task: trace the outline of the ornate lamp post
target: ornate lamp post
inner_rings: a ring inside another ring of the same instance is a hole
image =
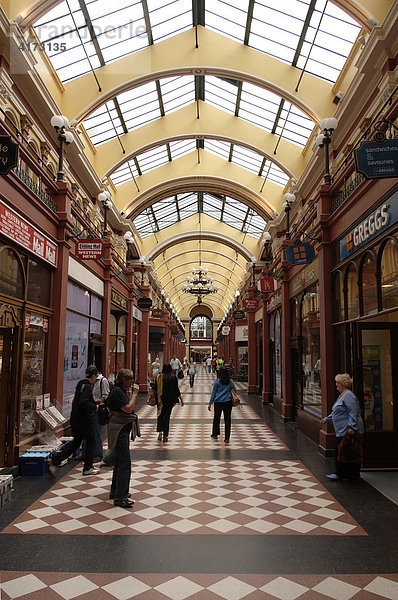
[[[329,148],[331,141],[331,136],[333,132],[338,126],[338,120],[333,117],[329,117],[331,118],[326,118],[321,121],[320,127],[323,132],[316,137],[316,143],[320,148],[325,147],[325,164],[324,185],[331,185],[331,179],[329,157]]]
[[[286,212],[287,218],[287,222],[286,239],[290,239],[291,236],[290,231],[290,214],[291,206],[295,200],[295,195],[290,193],[285,193],[284,198],[285,202],[282,205],[282,209]]]
[[[111,199],[111,195],[108,191],[104,191],[99,194],[98,195],[98,200],[102,203],[104,210],[104,223],[103,238],[106,238],[108,234],[107,227],[107,214],[110,209],[112,205]]]
[[[64,155],[64,146],[69,144],[73,142],[74,137],[71,131],[66,131],[66,129],[69,125],[69,122],[66,116],[60,115],[54,115],[51,119],[51,124],[54,128],[57,134],[57,138],[59,142],[58,159],[58,163],[57,182],[61,182],[64,181],[63,163]]]

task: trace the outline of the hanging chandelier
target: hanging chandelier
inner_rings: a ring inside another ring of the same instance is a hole
[[[218,292],[219,288],[213,284],[214,279],[208,274],[208,270],[201,265],[197,269],[193,268],[191,271],[192,277],[188,276],[186,279],[188,284],[184,284],[181,289],[185,293],[189,293],[197,296],[197,300],[198,304],[202,304],[202,297],[209,294]]]

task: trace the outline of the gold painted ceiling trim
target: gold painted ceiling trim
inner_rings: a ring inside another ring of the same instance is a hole
[[[168,258],[163,261],[157,266],[155,266],[154,273],[156,273],[165,265],[170,261],[178,258],[182,256],[190,253],[194,253],[198,254],[198,249],[190,249],[173,255],[173,256]],[[243,273],[246,271],[238,261],[229,257],[226,257],[226,255],[220,252],[208,249],[202,248],[201,251],[202,256],[207,253],[214,254],[218,255],[224,258],[228,258],[228,260],[232,262],[241,269]],[[223,266],[224,269],[230,271],[231,275],[236,275],[239,279],[239,275],[233,272],[233,270],[227,267]],[[220,266],[219,263],[216,263],[207,259],[205,263]],[[193,264],[192,261],[190,261],[183,263],[179,264],[179,266],[183,266]]]

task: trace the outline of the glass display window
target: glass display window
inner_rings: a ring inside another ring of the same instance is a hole
[[[27,299],[33,303],[48,307],[50,304],[51,276],[51,271],[40,263],[30,258],[29,261]]]
[[[368,315],[377,313],[378,309],[377,304],[377,291],[376,268],[376,263],[374,255],[372,253],[368,252],[365,256],[362,262],[361,277],[362,307],[363,315]]]
[[[344,320],[344,296],[343,277],[341,272],[337,271],[334,275],[333,280],[333,322],[339,322]]]
[[[351,263],[348,268],[346,275],[346,285],[347,307],[347,319],[353,319],[359,317],[359,298],[358,279],[358,275],[357,270],[355,264]]]
[[[39,417],[36,411],[37,405],[37,398],[43,394],[44,376],[44,362],[47,339],[46,333],[42,327],[33,325],[29,325],[25,332],[25,337],[23,355],[22,388],[21,395],[20,430],[20,442],[38,433],[40,428]]]
[[[319,305],[319,285],[311,287],[304,295],[302,299],[302,333],[301,337],[302,347],[302,387],[303,409],[320,418],[321,418],[322,399],[321,394],[321,381],[320,376],[321,370],[320,347],[320,328]]]
[[[238,346],[237,351],[237,356],[238,364],[237,375],[239,380],[243,381],[247,381],[248,377],[248,349],[247,345],[243,346]]]
[[[381,286],[382,308],[386,309],[398,307],[398,249],[397,240],[393,239],[389,239],[382,250],[381,263],[380,262],[381,276]]]
[[[24,299],[25,293],[25,275],[23,269],[23,267],[18,255],[9,246],[5,246],[0,249],[0,293],[13,297],[13,298]]]

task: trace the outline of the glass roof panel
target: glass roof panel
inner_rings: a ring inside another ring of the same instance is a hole
[[[142,238],[146,237],[195,214],[198,212],[198,192],[193,193],[181,194],[172,197],[161,200],[145,210],[134,219],[134,224]],[[203,213],[211,217],[223,222],[258,239],[260,238],[266,223],[259,215],[240,202],[228,197],[218,197],[212,194],[203,193]]]
[[[230,113],[234,114],[235,110],[238,87],[218,77],[208,76],[205,81],[205,101]]]
[[[205,19],[206,27],[224,35],[227,30],[228,36],[242,42],[244,38],[247,16],[247,3],[243,3],[244,9],[236,6],[236,2],[226,2],[222,0],[212,0],[207,6]]]
[[[160,80],[160,84],[163,102],[164,107],[166,114],[181,107],[191,103],[195,101],[194,82],[194,76],[179,76],[177,77],[173,77]]]
[[[154,42],[155,42],[192,27],[192,0],[174,0],[167,2],[164,0],[147,0],[148,8],[150,15],[151,28]]]

